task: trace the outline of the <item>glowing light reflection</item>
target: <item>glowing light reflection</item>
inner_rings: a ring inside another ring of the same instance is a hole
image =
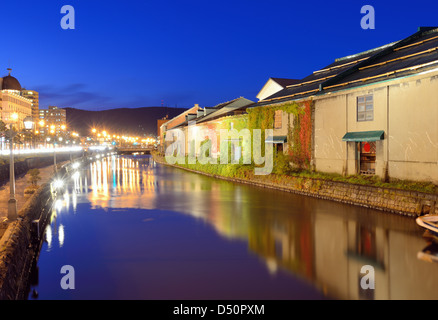
[[[63,246],[65,238],[64,226],[61,223],[58,229],[58,233],[59,247],[61,248]]]
[[[53,237],[52,230],[50,225],[48,225],[45,231],[45,238],[47,242],[48,246],[49,251],[51,248],[52,241]]]
[[[156,196],[155,189],[156,186],[153,175],[147,175],[144,171],[150,169],[149,164],[145,165],[137,159],[122,157],[113,157],[109,158],[103,158],[93,163],[90,167],[91,171],[90,173],[92,189],[92,195],[90,195],[90,200],[94,206],[109,207],[140,207],[146,205],[148,208]],[[116,195],[124,195],[120,198]]]

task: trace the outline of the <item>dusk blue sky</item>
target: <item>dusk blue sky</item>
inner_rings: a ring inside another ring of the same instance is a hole
[[[260,1],[256,0],[186,1],[126,0],[122,1],[78,0],[23,0],[19,1],[2,1],[0,27],[2,35],[0,55],[0,75],[6,75],[8,66],[23,86],[40,92],[40,109],[52,105],[90,110],[100,110],[122,107],[130,108],[165,105],[172,107],[210,106],[242,96],[254,101],[258,92],[270,77],[294,78],[300,79],[332,62],[337,58],[360,52],[402,39],[416,32],[419,26],[438,26],[438,1],[376,1],[354,0],[330,1]],[[60,11],[63,5],[72,5],[75,10],[75,30],[63,30],[60,25],[62,15]],[[360,12],[363,5],[372,5],[375,10],[375,30],[362,30],[360,23],[363,16]]]

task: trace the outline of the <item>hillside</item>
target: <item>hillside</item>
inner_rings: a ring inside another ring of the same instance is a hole
[[[144,107],[142,108],[123,108],[98,111],[92,111],[69,108],[64,108],[66,111],[67,123],[71,131],[76,131],[84,136],[90,134],[92,128],[96,128],[99,130],[106,130],[109,132],[116,132],[120,134],[145,136],[146,135],[157,135],[157,120],[162,118],[167,115],[170,119],[186,110],[182,108],[158,107]]]

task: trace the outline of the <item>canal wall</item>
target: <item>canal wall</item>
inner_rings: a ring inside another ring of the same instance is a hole
[[[50,221],[52,201],[52,196],[51,181],[48,181],[39,188],[23,206],[18,213],[18,219],[7,223],[7,228],[0,240],[0,300],[22,300],[27,298],[28,292],[28,282],[31,271],[32,263],[36,261],[40,251],[42,243],[44,229]],[[65,165],[58,170],[57,177],[63,179],[69,176],[69,165]]]
[[[28,297],[29,278],[31,274],[32,264],[37,261],[43,241],[44,230],[50,222],[53,195],[52,191],[51,180],[41,185],[41,186],[25,203],[18,213],[18,219],[11,222],[7,222],[7,228],[0,240],[0,300],[24,300]],[[74,171],[68,162],[67,164],[59,168],[56,174],[57,177],[66,180]],[[87,155],[75,161],[81,161],[83,165],[91,162],[92,158]],[[70,158],[67,154],[65,159]]]
[[[48,221],[51,203],[51,198],[50,183],[46,183],[39,188],[26,203],[19,212],[17,220],[9,223],[8,227],[0,241],[0,300],[7,300],[25,299],[25,291],[31,264],[35,256],[39,251],[39,243],[40,237],[39,230],[44,230],[45,225]]]
[[[212,177],[234,182],[248,184],[260,187],[269,188],[317,198],[335,201],[364,207],[411,217],[416,217],[425,214],[438,214],[438,195],[414,191],[380,187],[319,179],[299,177],[291,180],[294,182],[284,183],[271,180],[266,176],[247,179],[232,178],[210,174],[176,165],[169,164],[160,156],[154,155],[154,160],[159,163]]]

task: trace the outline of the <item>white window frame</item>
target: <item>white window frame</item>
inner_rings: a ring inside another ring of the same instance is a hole
[[[374,119],[374,99],[372,94],[367,94],[369,95],[358,96],[357,99],[356,109],[357,119],[358,122],[371,121],[375,120]]]

